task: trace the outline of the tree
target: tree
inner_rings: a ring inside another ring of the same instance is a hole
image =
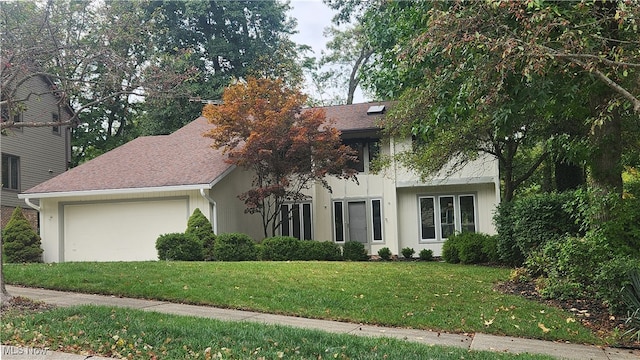
[[[202,114],[215,126],[205,135],[213,139],[213,148],[221,148],[228,157],[228,162],[254,172],[253,187],[238,197],[245,202],[247,213],[261,214],[264,236],[274,236],[281,223],[277,220],[282,206],[285,202],[299,202],[305,198],[303,191],[316,183],[330,189],[325,176],[334,176],[347,179],[355,179],[355,171],[349,168],[348,163],[354,160],[353,150],[341,143],[339,131],[326,119],[323,111],[318,109],[302,110],[306,98],[297,88],[286,86],[282,80],[250,77],[245,81],[240,81],[226,89],[223,94],[223,105],[206,105]]]
[[[42,94],[28,92],[22,97],[18,91],[26,81],[35,76],[43,76],[53,83],[48,92],[57,96],[62,107],[70,104],[74,114],[67,121],[53,122],[19,122],[7,121],[0,124],[0,129],[25,127],[72,126],[84,121],[83,115],[102,104],[119,101],[135,96],[139,98],[152,97],[173,97],[186,91],[180,84],[191,75],[191,71],[173,72],[173,67],[164,66],[166,62],[178,63],[182,60],[178,55],[162,63],[158,58],[142,57],[140,50],[146,48],[152,49],[156,46],[149,41],[149,34],[155,32],[154,21],[140,18],[139,2],[110,2],[102,3],[49,0],[45,3],[29,2],[4,2],[0,4],[1,38],[0,54],[2,74],[1,79],[2,98],[0,104],[12,111],[16,111]]]
[[[168,99],[157,99],[143,104],[144,112],[140,119],[140,130],[143,135],[169,134],[201,115],[203,101],[219,99],[224,89],[232,79],[250,76],[270,76],[286,78],[293,83],[301,81],[302,71],[298,62],[297,47],[289,38],[295,28],[295,21],[286,16],[290,4],[280,1],[156,1],[148,3],[145,10],[149,18],[158,15],[157,26],[164,30],[151,35],[158,47],[158,51],[170,57],[185,51],[189,54],[185,61],[196,71],[195,76],[184,84],[189,90],[191,96]]]
[[[4,239],[3,248],[3,254],[6,260],[13,263],[38,262],[42,262],[42,254],[41,241],[40,237],[31,225],[24,215],[20,207],[16,207],[8,223],[2,231],[2,238]]]
[[[214,249],[216,235],[213,230],[211,222],[206,217],[199,208],[196,208],[188,220],[186,234],[190,234],[196,236],[202,244],[203,248],[203,256],[205,260],[213,260],[213,247]]]

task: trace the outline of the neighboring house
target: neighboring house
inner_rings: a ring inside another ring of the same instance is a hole
[[[38,215],[36,210],[26,206],[24,201],[18,198],[18,193],[33,187],[38,184],[51,179],[67,170],[71,154],[70,133],[68,126],[60,127],[19,127],[7,129],[0,135],[2,186],[0,197],[2,228],[7,223],[14,209],[18,206],[22,207],[25,215],[37,229]],[[51,90],[52,85],[45,77],[36,76],[23,83],[16,93],[16,98],[27,100],[11,108],[3,105],[1,111],[1,121],[28,122],[44,122],[67,121],[72,115],[69,107],[59,104],[60,100]]]
[[[252,174],[226,163],[221,151],[210,148],[211,140],[201,135],[211,127],[202,116],[173,134],[138,138],[20,194],[24,200],[40,200],[41,235],[43,240],[44,258],[46,262],[79,261],[150,260],[157,259],[155,241],[160,234],[185,231],[188,217],[198,207],[211,221],[215,233],[243,232],[260,241],[263,235],[260,215],[244,214],[244,203],[236,196],[251,186]],[[358,182],[329,178],[332,193],[318,185],[309,190],[307,202],[283,205],[283,214],[292,207],[296,210],[281,228],[281,234],[322,241],[330,240],[340,244],[350,241],[363,242],[370,254],[376,254],[381,247],[388,247],[396,255],[403,247],[413,247],[417,252],[427,247],[440,256],[442,244],[448,235],[461,230],[493,233],[492,213],[500,198],[497,161],[482,158],[449,178],[436,178],[426,183],[420,182],[416,176],[396,166],[375,175],[369,171],[370,162],[380,153],[391,154],[403,146],[410,146],[410,142],[384,142],[376,123],[385,112],[384,102],[325,107],[327,119],[334,119],[346,143],[357,149],[361,160],[358,164]]]

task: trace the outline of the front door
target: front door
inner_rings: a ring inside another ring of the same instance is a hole
[[[349,241],[356,241],[367,245],[368,234],[366,214],[366,201],[354,201],[352,202],[348,202],[348,221]]]

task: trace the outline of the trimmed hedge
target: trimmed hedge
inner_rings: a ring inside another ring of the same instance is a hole
[[[248,235],[240,233],[225,233],[218,236],[215,242],[213,254],[216,261],[248,261],[257,260],[258,254],[257,248],[255,242]]]
[[[369,259],[369,257],[365,249],[364,244],[354,241],[346,241],[343,247],[343,259],[349,261],[365,261]]]
[[[449,237],[443,245],[443,259],[449,263],[476,264],[487,263],[493,261],[498,258],[496,242],[496,238],[487,234],[466,232],[456,234]]]
[[[277,236],[264,239],[262,242],[262,260],[284,261],[293,260],[302,260],[302,249],[301,240],[294,237],[286,236]]]
[[[158,252],[158,256],[160,260],[191,261],[199,261],[203,260],[203,248],[202,243],[195,235],[182,233],[170,233],[166,234],[160,235],[156,241],[156,248]]]

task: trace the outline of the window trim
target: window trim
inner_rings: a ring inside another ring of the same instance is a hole
[[[313,206],[311,201],[305,201],[301,202],[287,202],[281,205],[279,211],[278,220],[282,222],[278,229],[279,236],[289,236],[298,238],[304,240],[313,240],[314,231],[313,214]],[[285,224],[282,220],[283,211],[282,207],[287,206],[287,214],[294,216],[289,216],[286,228],[289,235],[284,235],[283,230],[285,229],[284,224]],[[305,209],[308,210],[309,216],[308,223],[305,222]],[[291,211],[291,207],[297,207],[297,216]],[[309,229],[309,239],[306,239],[307,231]],[[296,230],[296,223],[298,227]]]
[[[348,203],[353,202],[365,202],[365,214],[367,226],[367,244],[382,244],[385,242],[384,221],[384,203],[382,197],[370,197],[362,198],[354,198],[332,199],[332,216],[331,218],[333,225],[332,233],[334,242],[341,243],[352,240],[347,240],[348,218]],[[375,220],[373,212],[374,207],[373,202],[379,202],[380,235],[381,239],[375,239]],[[341,234],[340,238],[338,238],[338,225],[336,216],[338,213],[336,207],[338,203],[340,206],[340,215],[342,220],[340,224]]]
[[[5,153],[1,153],[2,158],[1,160],[3,166],[8,166],[7,177],[9,184],[5,184],[2,180],[2,189],[8,191],[15,191],[20,192],[21,178],[20,166],[21,160],[19,156],[17,156]],[[15,176],[15,187],[10,187],[12,181]],[[9,160],[11,159],[15,160],[15,162]],[[16,168],[14,173],[14,167]]]
[[[61,135],[61,133],[60,126],[52,126],[52,133],[56,135]],[[60,121],[60,117],[59,113],[52,113],[52,122],[58,122]]]
[[[446,193],[422,195],[417,195],[418,225],[418,240],[420,244],[433,243],[443,243],[448,238],[443,238],[442,233],[441,208],[440,199],[442,198],[453,197],[454,201],[454,229],[455,233],[459,233],[463,231],[462,218],[461,214],[460,201],[460,197],[471,197],[473,201],[474,228],[473,232],[478,232],[478,208],[477,193],[471,193],[466,192],[462,193]],[[422,229],[422,208],[421,203],[422,199],[432,199],[434,207],[434,214],[435,238],[423,238]]]

